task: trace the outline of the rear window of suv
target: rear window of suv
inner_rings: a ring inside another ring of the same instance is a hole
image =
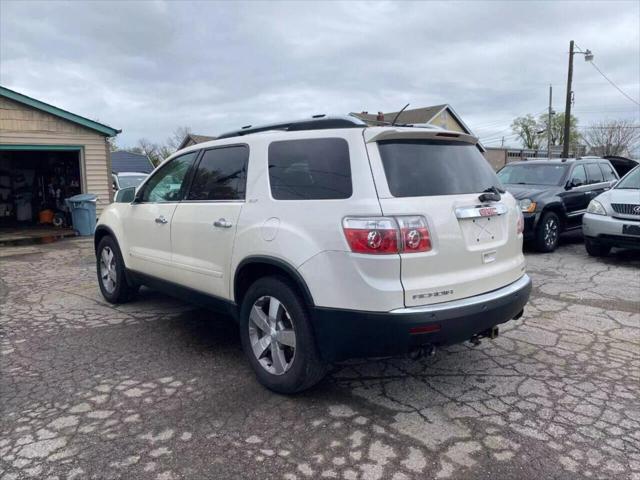
[[[430,196],[475,193],[479,193],[492,186],[501,187],[499,180],[491,167],[479,151],[475,145],[453,141],[427,140],[389,140],[378,142],[378,145],[390,192],[395,197]]]
[[[352,191],[350,161],[348,143],[343,138],[321,138],[272,142],[269,146],[268,156],[270,188],[273,198],[279,200],[308,200],[331,199],[345,199],[351,197]]]

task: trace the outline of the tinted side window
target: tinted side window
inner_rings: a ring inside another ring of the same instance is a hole
[[[249,154],[249,148],[245,146],[233,146],[206,150],[203,155],[196,170],[191,187],[187,196],[187,200],[240,200],[245,198],[246,171]]]
[[[600,169],[597,164],[587,164],[586,167],[587,173],[589,180],[589,184],[603,182],[603,175]]]
[[[607,163],[599,163],[600,167],[604,176],[604,181],[612,181],[617,180],[617,177],[611,165]]]
[[[183,185],[186,174],[197,156],[197,152],[191,152],[171,160],[156,172],[147,182],[143,187],[142,198],[142,202],[172,202],[181,201],[183,194]]]
[[[323,138],[272,142],[269,146],[269,180],[273,198],[280,200],[342,199],[350,198],[352,191],[350,160],[347,140],[339,138]]]
[[[575,185],[583,185],[587,183],[586,177],[586,173],[584,167],[585,166],[579,165],[573,169],[571,176],[571,180],[574,184]]]

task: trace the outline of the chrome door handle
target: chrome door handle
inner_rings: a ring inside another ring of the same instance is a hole
[[[215,227],[224,228],[230,228],[232,225],[230,221],[229,223],[226,219],[222,218],[218,220],[213,222],[213,224]]]
[[[160,224],[164,224],[168,223],[168,220],[162,215],[156,218],[155,219],[155,223]]]

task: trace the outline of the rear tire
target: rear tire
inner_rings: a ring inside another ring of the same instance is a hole
[[[587,252],[590,256],[599,257],[603,257],[608,255],[612,247],[601,244],[595,240],[585,238],[585,247]]]
[[[126,273],[126,269],[118,244],[112,236],[107,235],[100,240],[96,253],[96,263],[98,282],[102,295],[109,303],[116,304],[124,303],[132,299],[138,291],[139,286],[131,284],[127,278]]]
[[[545,253],[552,252],[557,248],[561,231],[561,225],[560,220],[557,214],[553,212],[545,212],[542,216],[536,230],[535,237],[535,247],[537,251]]]
[[[242,301],[240,313],[240,333],[243,349],[259,382],[267,388],[278,393],[291,394],[305,390],[319,382],[325,375],[328,369],[318,354],[307,309],[300,295],[287,281],[284,277],[270,276],[261,278],[250,286]]]

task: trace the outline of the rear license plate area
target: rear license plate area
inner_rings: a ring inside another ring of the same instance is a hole
[[[496,241],[501,239],[500,217],[497,216],[493,217],[481,217],[464,220],[465,237],[467,238],[467,242],[470,246],[477,245],[482,245]]]

